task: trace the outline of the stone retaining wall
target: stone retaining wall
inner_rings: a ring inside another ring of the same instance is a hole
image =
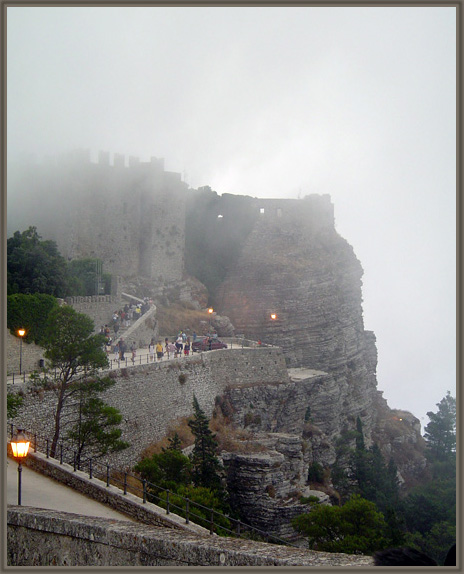
[[[116,380],[116,384],[101,396],[106,402],[119,409],[123,416],[122,439],[131,443],[131,447],[110,457],[111,465],[122,467],[132,467],[146,447],[165,436],[170,425],[180,418],[192,415],[193,394],[208,417],[212,414],[217,396],[222,395],[226,388],[245,385],[288,383],[288,376],[282,351],[277,346],[253,349],[241,348],[205,352],[175,360],[119,369],[110,373]],[[18,384],[8,384],[8,391],[24,394],[23,405],[16,419],[10,422],[16,426],[28,429],[41,435],[52,437],[54,408],[56,397],[53,391],[33,392],[32,384],[27,382]]]
[[[15,374],[15,379],[19,380],[20,362],[20,358],[21,352],[20,348],[21,342],[19,338],[7,331],[5,339],[6,344],[5,347],[6,352],[7,374]],[[23,340],[22,349],[22,359],[21,361],[23,373],[29,373],[35,370],[39,369],[39,361],[43,356],[43,349],[34,343],[27,343]]]
[[[348,567],[373,566],[373,561],[371,557],[324,553],[244,540],[213,536],[201,537],[192,533],[181,532],[166,528],[131,523],[109,519],[88,517],[56,511],[9,505],[7,520],[7,566],[217,566],[311,566]]]

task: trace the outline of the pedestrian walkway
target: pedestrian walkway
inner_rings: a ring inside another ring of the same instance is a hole
[[[109,518],[134,522],[134,520],[70,488],[23,465],[22,472],[21,505],[26,506],[74,513],[87,516]],[[13,458],[7,458],[7,503],[15,506],[18,502],[18,464]]]
[[[177,357],[171,354],[169,359],[165,353],[161,360],[157,359],[155,353],[155,359],[151,361],[147,348],[141,348],[137,350],[134,362],[132,360],[130,348],[126,350],[124,360],[117,359],[115,353],[112,352],[108,354],[109,367],[100,371],[114,370],[122,368],[127,368],[135,366],[159,363],[164,363],[170,361],[179,361],[187,359],[183,354]],[[228,349],[244,347],[252,347],[254,348],[262,346],[255,343],[247,342],[246,344],[241,340],[234,338],[223,338],[222,340],[228,343]],[[7,375],[7,383],[19,383],[28,381],[31,373],[23,373],[20,375],[17,373]],[[189,357],[202,353],[195,353],[191,351]],[[41,376],[43,374],[39,371],[35,371]],[[203,351],[208,353],[216,351]]]

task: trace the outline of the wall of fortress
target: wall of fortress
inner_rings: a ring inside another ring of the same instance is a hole
[[[92,163],[87,153],[81,152],[41,164],[31,164],[22,169],[12,165],[9,171],[9,193],[22,200],[25,209],[15,208],[14,201],[9,208],[9,218],[15,222],[15,229],[24,229],[34,224],[43,238],[55,240],[62,255],[68,259],[89,257],[103,259],[105,272],[129,277],[138,275],[151,278],[161,283],[181,279],[184,265],[185,193],[187,186],[181,179],[180,174],[164,170],[164,161],[152,157],[150,162],[141,162],[131,156],[127,166],[124,155],[115,154],[113,164],[109,164],[109,154],[99,153],[99,163]]]
[[[167,431],[179,418],[191,416],[194,394],[209,418],[214,408],[216,397],[222,395],[225,389],[236,385],[275,384],[288,382],[288,376],[282,351],[275,347],[258,348],[237,348],[201,353],[173,361],[141,365],[112,371],[111,376],[115,378],[116,384],[101,396],[107,403],[119,409],[123,416],[122,439],[131,443],[131,447],[110,457],[111,463],[121,467],[130,467],[139,460],[141,452],[151,444],[164,437]],[[25,400],[16,420],[9,422],[42,435],[51,436],[53,425],[53,414],[56,397],[53,391],[33,392],[32,383],[8,384],[8,392],[21,393]],[[185,377],[184,383],[181,376]]]

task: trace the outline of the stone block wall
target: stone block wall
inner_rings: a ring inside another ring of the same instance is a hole
[[[253,349],[227,349],[197,354],[172,361],[142,365],[112,371],[111,376],[115,377],[116,384],[101,396],[106,402],[119,409],[123,416],[122,439],[131,443],[131,448],[110,456],[111,464],[120,467],[132,467],[139,459],[141,452],[152,443],[162,438],[170,426],[181,417],[191,416],[193,395],[197,397],[200,405],[209,418],[212,414],[217,396],[222,395],[226,388],[238,385],[282,384],[289,381],[282,351],[278,348],[264,347]],[[53,415],[56,398],[53,391],[34,393],[30,382],[8,385],[8,391],[24,393],[24,402],[16,420],[9,422],[42,435],[51,436],[53,428]],[[185,382],[181,382],[180,375],[185,375]]]
[[[69,305],[73,307],[75,311],[88,315],[93,320],[95,327],[95,331],[99,332],[100,326],[111,323],[112,314],[121,307],[121,301],[119,297],[106,295],[104,296],[68,297],[65,301]]]
[[[372,557],[310,551],[252,541],[214,536],[206,537],[165,528],[142,525],[108,519],[88,517],[62,512],[27,507],[9,506],[7,516],[7,566],[107,566],[120,567],[143,566],[221,566],[310,566],[314,567],[373,566]]]
[[[34,224],[43,238],[56,241],[60,253],[66,258],[101,258],[104,264],[104,272],[129,277],[138,275],[158,280],[181,280],[183,271],[185,239],[185,193],[187,186],[181,179],[180,174],[165,171],[161,160],[146,162],[131,161],[129,166],[125,168],[125,157],[116,155],[111,166],[104,155],[100,164],[90,163],[87,153],[82,157],[60,158],[55,162],[47,164],[13,165],[10,170],[9,189],[18,199],[8,213],[16,229],[8,229],[9,234],[18,229],[26,228],[30,223],[22,212],[20,203],[27,202],[34,217]]]
[[[7,331],[5,339],[6,339],[6,350],[7,374],[10,375],[14,373],[15,379],[19,379],[20,363],[20,358],[21,352],[20,347],[21,343],[19,338]],[[22,349],[22,371],[28,373],[39,368],[39,361],[43,356],[43,349],[34,343],[25,343],[23,340]]]

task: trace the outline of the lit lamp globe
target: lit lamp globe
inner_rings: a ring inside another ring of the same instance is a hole
[[[271,320],[275,320],[277,319],[277,315],[274,313],[273,312],[270,316]]]
[[[20,329],[18,329],[18,334],[20,337],[20,376],[22,373],[22,344],[23,338],[26,332],[26,330],[22,328]]]
[[[10,443],[13,455],[17,459],[18,463],[18,505],[21,505],[21,481],[22,465],[22,461],[27,455],[29,448],[30,443],[24,434],[22,429],[18,429],[16,434],[12,436]]]
[[[209,337],[211,334],[211,318],[214,310],[212,309],[214,308],[208,308],[209,318]]]

